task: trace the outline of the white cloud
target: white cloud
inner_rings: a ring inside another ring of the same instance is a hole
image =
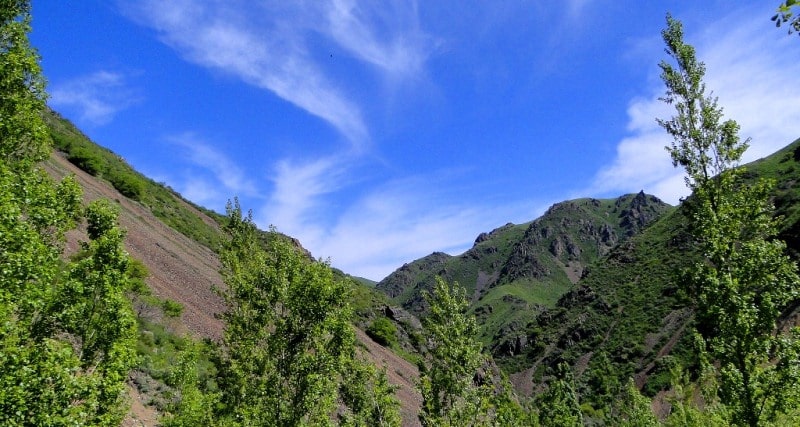
[[[343,48],[358,58],[382,69],[393,75],[414,75],[421,71],[428,52],[426,36],[419,29],[416,4],[400,1],[378,1],[332,0],[327,6],[328,25],[323,30],[327,33]],[[388,33],[388,40],[381,40],[380,33]]]
[[[460,195],[446,192],[448,178],[440,176],[427,176],[393,181],[370,190],[359,196],[343,212],[337,212],[324,202],[327,196],[341,189],[343,182],[342,170],[337,165],[343,160],[329,158],[306,164],[296,164],[286,161],[280,163],[276,170],[275,186],[273,196],[258,217],[258,223],[263,228],[271,224],[279,230],[295,237],[317,257],[331,258],[332,265],[351,274],[379,280],[404,263],[436,251],[457,254],[469,248],[478,234],[502,225],[495,223],[496,218],[520,218],[525,222],[542,213],[546,206],[527,203],[490,207],[475,203],[467,204],[462,200],[452,203],[447,200],[460,199]]]
[[[157,0],[132,0],[125,3],[125,10],[138,21],[155,29],[163,41],[191,62],[231,74],[252,85],[271,91],[277,96],[326,121],[343,135],[357,151],[369,140],[369,132],[360,108],[347,94],[339,82],[332,80],[325,68],[330,51],[319,51],[308,40],[321,35],[358,59],[374,65],[388,73],[409,75],[420,70],[425,57],[422,38],[415,24],[413,4],[394,3],[404,20],[372,21],[382,17],[372,12],[381,9],[382,3],[370,6],[343,1],[287,3],[282,1],[266,2],[184,0],[168,2]],[[389,31],[385,41],[378,39],[385,31]]]
[[[211,172],[216,181],[221,184],[223,188],[237,194],[252,196],[257,195],[256,186],[236,164],[224,154],[215,149],[208,143],[194,133],[190,132],[168,138],[168,141],[181,147],[188,153],[187,160],[193,164]]]
[[[344,185],[344,170],[341,159],[331,157],[300,164],[287,160],[283,160],[277,163],[272,174],[273,190],[268,205],[264,207],[264,212],[260,217],[261,226],[273,225],[283,232],[298,238],[305,244],[310,241],[318,241],[324,235],[327,225],[325,219],[333,216],[334,212],[319,209],[325,196],[337,191]]]
[[[133,105],[141,99],[138,95],[129,85],[127,81],[128,77],[123,73],[100,70],[88,75],[82,76],[67,81],[54,83],[50,90],[50,105],[57,108],[67,108],[76,109],[80,115],[80,120],[95,125],[103,125],[109,123],[117,113]]]
[[[697,47],[698,57],[707,65],[706,86],[718,98],[726,117],[736,120],[741,126],[740,134],[743,138],[752,137],[751,146],[742,159],[746,162],[765,156],[779,149],[800,136],[800,87],[797,83],[797,77],[800,73],[800,45],[795,38],[786,37],[783,32],[777,31],[764,18],[770,12],[746,10],[726,17],[710,25],[700,34],[685,27],[687,42]],[[615,157],[612,163],[599,171],[588,191],[590,194],[609,195],[644,190],[674,204],[689,193],[684,184],[682,171],[673,168],[669,156],[664,147],[670,144],[671,138],[655,121],[655,117],[668,118],[675,114],[670,107],[657,99],[664,92],[663,83],[658,79],[658,86],[652,88],[650,94],[631,100],[628,110],[628,135],[618,143]]]
[[[167,182],[186,198],[203,206],[221,211],[228,200],[234,197],[246,197],[254,199],[262,198],[257,185],[236,162],[223,153],[212,147],[213,143],[192,132],[165,137],[165,141],[178,149],[182,153],[173,157],[184,160],[184,164],[177,170],[167,172],[163,171],[154,172],[151,176],[161,176],[160,180]]]

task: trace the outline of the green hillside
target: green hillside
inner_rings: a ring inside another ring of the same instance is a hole
[[[571,289],[580,278],[587,267],[602,257],[616,245],[639,233],[645,226],[672,209],[655,197],[640,193],[627,195],[616,199],[579,199],[555,204],[541,217],[535,221],[519,225],[509,224],[478,236],[473,247],[459,256],[436,253],[405,265],[377,284],[376,288],[383,291],[396,303],[418,315],[425,311],[422,293],[432,288],[436,275],[464,286],[472,303],[472,311],[481,323],[481,338],[496,356],[516,355],[526,346],[525,339],[520,335],[525,326],[545,310],[555,308],[560,297]]]
[[[555,204],[538,220],[520,225],[509,224],[479,236],[470,250],[456,257],[437,252],[403,266],[376,285],[395,303],[424,318],[425,308],[421,293],[430,289],[436,276],[461,283],[471,301],[471,311],[479,321],[482,341],[506,372],[515,375],[518,388],[530,390],[546,378],[560,361],[572,365],[579,391],[587,403],[599,406],[609,399],[608,384],[622,385],[630,377],[650,397],[669,386],[672,366],[695,366],[694,352],[686,332],[693,326],[693,309],[681,283],[682,271],[694,261],[683,208],[671,208],[654,197],[639,193],[606,200],[580,199]],[[777,214],[782,217],[781,235],[795,256],[800,252],[800,139],[775,154],[745,166],[748,180],[762,177],[775,180],[774,199]]]
[[[146,206],[164,223],[195,241],[217,252],[222,242],[223,235],[219,228],[219,224],[223,216],[215,212],[192,203],[163,183],[158,183],[146,177],[135,170],[117,154],[93,142],[70,122],[62,117],[56,112],[49,109],[42,113],[55,149],[64,154],[69,161],[91,175],[109,182],[123,195]]]
[[[663,217],[642,232],[616,247],[603,259],[590,267],[576,287],[559,300],[556,308],[544,311],[525,327],[525,340],[532,343],[524,353],[504,360],[504,366],[511,371],[525,371],[535,383],[551,368],[564,360],[572,365],[582,392],[588,399],[596,402],[603,399],[601,387],[610,379],[618,385],[632,377],[647,395],[653,396],[670,384],[670,368],[677,365],[694,366],[694,354],[689,337],[684,333],[693,323],[693,308],[681,285],[682,271],[696,259],[691,250],[691,242],[685,228],[684,209],[678,208]],[[749,180],[761,177],[776,180],[775,200],[777,214],[783,217],[780,237],[786,240],[795,258],[800,250],[797,232],[800,227],[798,211],[800,168],[800,139],[774,154],[745,166]],[[787,315],[798,309],[796,305],[787,309]]]

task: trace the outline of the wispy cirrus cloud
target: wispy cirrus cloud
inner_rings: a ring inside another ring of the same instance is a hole
[[[426,255],[435,250],[451,253],[459,253],[469,248],[479,233],[498,227],[497,218],[530,220],[543,212],[547,205],[526,202],[504,204],[500,207],[466,202],[456,190],[452,190],[450,178],[437,174],[392,180],[361,193],[341,210],[336,210],[324,200],[342,186],[340,161],[329,159],[308,164],[281,162],[275,175],[273,195],[256,218],[260,226],[275,225],[278,230],[298,238],[315,256],[330,258],[333,265],[351,274],[379,280],[404,263]]]
[[[221,183],[224,188],[239,194],[243,193],[251,196],[257,194],[256,187],[254,183],[247,177],[245,172],[226,156],[206,141],[194,133],[189,132],[167,138],[168,142],[178,145],[187,152],[187,158],[190,163],[205,169],[211,171],[216,180]]]
[[[103,125],[112,121],[115,115],[142,100],[138,92],[129,85],[129,76],[123,73],[104,70],[100,70],[95,72],[66,81],[56,82],[51,86],[49,91],[50,97],[49,104],[57,108],[75,109],[80,116],[80,120],[93,125]]]
[[[414,3],[392,2],[402,19],[379,13],[386,9],[381,1],[371,4],[341,0],[318,2],[270,2],[185,0],[166,2],[155,0],[129,0],[122,3],[124,10],[137,21],[156,30],[162,41],[173,48],[188,61],[233,75],[252,85],[265,89],[328,123],[344,136],[356,150],[361,150],[369,138],[369,131],[359,104],[351,99],[342,82],[334,79],[325,68],[330,51],[309,41],[320,36],[356,58],[392,75],[410,75],[420,70],[426,56],[423,38],[414,18]]]
[[[364,111],[366,104],[381,101],[359,98],[354,94],[363,92],[363,82],[343,79],[333,57],[344,56],[353,61],[353,69],[392,83],[424,75],[425,62],[435,49],[436,42],[421,30],[416,0],[326,0],[317,2],[180,0],[165,2],[158,0],[120,0],[125,14],[140,23],[155,30],[160,40],[189,62],[233,76],[248,84],[265,90],[327,123],[348,141],[347,149],[326,155],[264,159],[272,164],[257,181],[264,192],[263,205],[256,215],[260,226],[275,225],[281,231],[296,237],[317,256],[331,257],[336,265],[356,274],[379,278],[407,259],[408,251],[419,250],[424,242],[413,244],[411,234],[415,229],[430,228],[439,239],[438,244],[451,240],[445,233],[469,222],[467,210],[450,211],[444,208],[426,212],[419,198],[404,194],[369,191],[365,195],[350,187],[356,180],[358,164],[372,139]],[[189,150],[192,164],[211,172],[210,176],[196,171],[184,177],[180,191],[201,201],[220,198],[219,183],[230,192],[247,187],[234,170],[219,163],[217,153],[210,153],[208,145],[197,144],[190,134],[181,146]],[[340,196],[345,188],[352,192],[353,205],[329,203]],[[376,211],[380,199],[397,207],[390,216],[385,210]],[[446,226],[446,218],[466,218]],[[342,234],[345,230],[359,233],[351,236]],[[371,218],[369,214],[382,214],[381,219]],[[365,262],[372,267],[360,268]]]
[[[376,1],[332,0],[326,6],[326,24],[319,29],[327,34],[343,48],[359,59],[377,67],[392,75],[412,76],[422,71],[425,61],[433,46],[431,38],[421,31],[415,3],[402,1]]]
[[[190,132],[165,137],[165,141],[178,149],[181,153],[185,163],[181,172],[170,172],[168,180],[185,197],[197,203],[214,209],[221,210],[229,199],[235,196],[244,196],[257,199],[261,198],[257,184],[248,176],[246,172],[224,153],[214,148],[213,144],[196,133]],[[156,172],[157,175],[164,175],[164,172]]]
[[[686,27],[686,41],[696,46],[698,58],[706,63],[707,70],[705,82],[724,109],[725,117],[735,119],[741,126],[740,136],[752,139],[750,148],[744,155],[745,162],[754,160],[774,152],[800,136],[800,87],[796,84],[800,69],[800,62],[795,60],[800,54],[800,43],[771,27],[768,20],[754,17],[769,17],[769,9],[739,11],[711,24],[700,33]],[[672,108],[657,99],[665,91],[659,79],[648,94],[632,99],[628,109],[628,136],[619,141],[614,160],[599,171],[588,190],[590,194],[608,195],[642,190],[652,193],[673,204],[689,193],[684,184],[682,170],[673,169],[669,156],[664,147],[670,144],[671,138],[656,123],[655,118],[668,118],[675,114]]]
[[[285,159],[278,162],[269,174],[273,189],[267,205],[263,208],[264,213],[261,217],[262,226],[274,225],[282,231],[297,237],[303,235],[302,241],[319,241],[325,233],[331,219],[336,213],[322,207],[324,198],[346,186],[344,159],[329,157],[307,162],[292,161]]]

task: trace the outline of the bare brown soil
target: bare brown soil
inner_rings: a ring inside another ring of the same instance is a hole
[[[103,198],[118,202],[121,208],[119,220],[121,226],[127,230],[126,247],[131,256],[143,262],[151,272],[147,283],[157,297],[172,299],[182,304],[184,308],[181,318],[182,323],[189,332],[197,337],[220,340],[224,326],[215,316],[224,310],[223,300],[212,290],[223,285],[218,257],[212,251],[165,225],[144,206],[123,196],[108,183],[91,176],[70,163],[62,156],[55,153],[45,167],[56,179],[73,173],[83,188],[85,202]],[[404,426],[417,426],[421,398],[414,386],[420,374],[415,366],[371,340],[361,331],[357,329],[357,337],[364,345],[371,360],[378,366],[386,366],[389,381],[398,386],[397,395],[401,402],[401,411]],[[124,426],[157,426],[157,417],[152,408],[146,405],[133,389],[131,411]],[[77,230],[68,232],[67,253],[77,251],[79,241],[87,239],[85,233]],[[214,224],[213,220],[198,210],[187,204],[197,215],[209,224]]]

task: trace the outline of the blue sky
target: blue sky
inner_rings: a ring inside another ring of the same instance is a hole
[[[457,254],[470,247],[476,235],[508,223],[534,220],[553,202],[580,197],[613,197],[642,189],[674,204],[687,192],[663,147],[670,141],[654,120],[672,114],[657,98],[664,92],[657,65],[665,56],[660,35],[668,11],[684,23],[687,38],[708,67],[706,83],[752,143],[746,160],[762,157],[800,137],[800,37],[775,28],[769,19],[780,1],[618,1],[598,0],[482,1],[324,0],[291,2],[264,0],[85,0],[79,1],[33,0],[33,44],[39,49],[51,96],[49,105],[74,122],[95,141],[116,151],[137,169],[207,207],[223,212],[226,201],[236,195],[262,228],[272,224],[345,272],[378,280],[405,263],[435,251]]]

